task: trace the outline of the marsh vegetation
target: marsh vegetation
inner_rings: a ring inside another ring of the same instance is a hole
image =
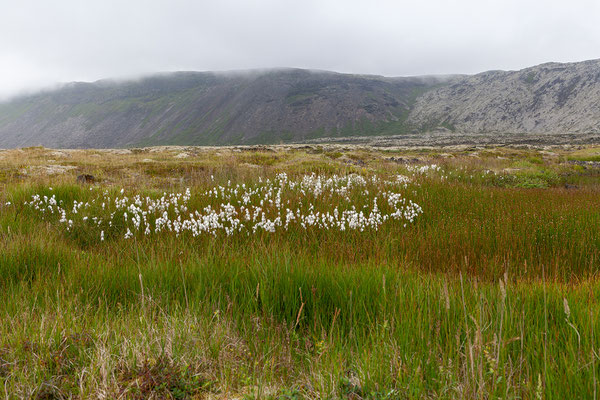
[[[417,398],[593,398],[597,393],[600,316],[598,270],[600,255],[600,168],[595,164],[600,150],[595,147],[539,149],[496,147],[492,148],[385,151],[366,147],[313,145],[248,148],[158,148],[108,151],[29,149],[0,151],[0,393],[7,398],[149,398],[394,399]],[[97,182],[77,184],[77,174],[92,174]]]

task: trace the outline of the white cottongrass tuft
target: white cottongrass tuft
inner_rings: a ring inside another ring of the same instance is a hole
[[[65,225],[67,230],[76,229],[99,229],[102,242],[107,231],[125,232],[123,238],[129,239],[137,235],[145,236],[161,234],[190,235],[194,237],[205,234],[214,235],[249,235],[263,232],[272,233],[294,229],[307,230],[319,230],[356,231],[377,230],[384,224],[396,223],[397,228],[405,227],[416,219],[423,211],[420,206],[404,196],[403,192],[411,182],[410,178],[400,175],[390,181],[374,176],[368,178],[358,175],[337,176],[305,175],[297,179],[291,179],[284,173],[280,173],[273,179],[260,178],[256,184],[233,184],[229,181],[226,186],[216,185],[203,192],[194,193],[188,188],[182,193],[164,193],[153,198],[139,195],[128,197],[122,188],[117,196],[111,196],[107,190],[87,202],[74,200],[68,206],[57,200],[56,195],[48,196],[35,195],[25,204],[38,212],[41,216]]]

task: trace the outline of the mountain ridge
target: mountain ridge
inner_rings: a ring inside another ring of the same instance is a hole
[[[597,106],[600,96],[600,59],[573,63],[547,63],[515,71],[489,71],[462,78],[459,82],[424,93],[417,101],[407,122],[414,126],[423,126],[433,121],[453,127],[455,131],[478,133],[508,132],[519,133],[555,133],[568,132],[595,133],[600,132],[600,110]]]
[[[94,82],[73,82],[56,89],[19,97],[0,103],[0,147],[21,147],[35,145],[76,148],[93,147],[126,147],[173,144],[180,145],[267,144],[285,142],[298,142],[327,137],[394,135],[433,131],[485,133],[600,132],[600,108],[595,106],[600,99],[600,59],[575,63],[546,63],[516,71],[488,71],[474,75],[395,77],[350,74],[293,68],[262,69],[243,71],[201,72],[187,71],[158,74],[133,80],[104,79]]]

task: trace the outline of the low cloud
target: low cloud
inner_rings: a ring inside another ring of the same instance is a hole
[[[415,2],[396,1],[308,0],[304,2],[272,0],[224,0],[216,2],[184,0],[79,1],[59,0],[52,2],[25,0],[3,5],[0,21],[0,98],[60,82],[89,81],[112,77],[135,77],[163,71],[194,70],[230,70],[278,67],[292,67],[394,76],[465,73],[475,73],[490,69],[517,69],[548,61],[576,61],[600,57],[600,26],[597,22],[600,6],[597,1],[585,0],[560,1],[472,0],[453,2],[442,0]]]

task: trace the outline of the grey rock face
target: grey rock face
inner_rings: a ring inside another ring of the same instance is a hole
[[[549,63],[518,71],[492,71],[460,79],[446,86],[432,90],[419,97],[407,121],[414,126],[426,130],[432,130],[439,126],[462,132],[490,133],[494,132],[509,133],[557,133],[576,132],[595,133],[600,132],[600,60],[565,64]]]

